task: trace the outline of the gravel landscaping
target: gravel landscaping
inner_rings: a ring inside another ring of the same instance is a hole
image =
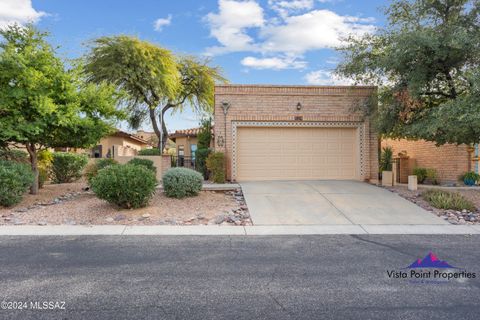
[[[451,188],[450,192],[457,192],[469,200],[472,201],[476,208],[473,212],[465,210],[460,211],[439,209],[432,206],[422,197],[422,193],[428,189],[423,189],[415,191],[410,191],[404,186],[395,186],[393,187],[385,187],[389,190],[396,193],[402,197],[435,214],[453,224],[465,224],[469,225],[476,224],[480,224],[480,190],[468,190]]]
[[[26,194],[22,202],[12,208],[0,208],[0,224],[17,225],[27,224],[32,225],[57,225],[61,224],[74,225],[111,225],[115,224],[126,225],[193,225],[210,224],[233,225],[251,225],[250,216],[240,189],[233,191],[201,191],[198,196],[181,199],[168,198],[158,190],[148,207],[130,210],[117,208],[98,198],[90,191],[86,189],[86,183],[80,182],[79,183],[59,184],[46,185],[37,195]]]

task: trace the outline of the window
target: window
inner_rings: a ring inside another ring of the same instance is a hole
[[[178,156],[182,156],[183,158],[184,154],[184,147],[183,145],[179,145],[178,148]]]
[[[197,145],[195,144],[191,144],[193,145],[190,145],[191,157],[193,161],[195,158],[195,154],[197,149]]]

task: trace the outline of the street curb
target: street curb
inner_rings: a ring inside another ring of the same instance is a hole
[[[122,236],[145,235],[160,235],[169,236],[173,235],[206,236],[258,236],[281,235],[328,235],[341,234],[345,235],[356,234],[373,235],[377,234],[408,235],[469,234],[480,234],[480,226],[460,225],[283,225],[229,226],[206,225],[192,226],[135,226],[113,225],[77,226],[65,225],[50,225],[44,226],[25,225],[21,226],[0,226],[0,236],[72,236],[111,235]]]

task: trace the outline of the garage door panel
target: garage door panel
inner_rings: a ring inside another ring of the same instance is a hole
[[[238,128],[237,142],[237,180],[241,181],[254,180],[284,180],[307,179],[357,179],[358,172],[356,156],[357,135],[355,128],[316,128],[249,127],[245,128]]]

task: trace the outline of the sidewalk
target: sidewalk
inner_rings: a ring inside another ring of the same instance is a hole
[[[123,226],[119,225],[85,226],[55,225],[47,226],[0,226],[0,236],[49,236],[114,235],[120,236],[139,235],[172,235],[213,236],[217,235],[240,236],[293,235],[360,234],[426,234],[480,234],[480,225],[363,225],[299,225],[281,226],[277,225],[251,226],[221,226],[211,225],[189,226]]]

